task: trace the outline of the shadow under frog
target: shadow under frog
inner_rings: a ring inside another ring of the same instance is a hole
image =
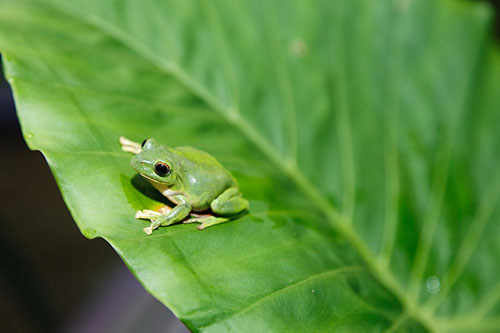
[[[136,174],[131,178],[124,174],[120,174],[120,181],[125,195],[127,199],[130,204],[134,209],[138,210],[145,206],[152,206],[151,200],[158,204],[158,208],[165,206],[173,207],[174,205],[165,197],[153,187],[142,177],[138,174]],[[137,191],[141,193],[144,197],[137,195]]]

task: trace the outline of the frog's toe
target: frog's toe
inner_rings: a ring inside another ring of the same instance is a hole
[[[144,210],[140,211],[140,210],[136,212],[135,217],[137,219],[147,219],[151,220],[152,219],[157,218],[162,215],[162,213],[150,210]]]
[[[202,214],[204,215],[199,214],[195,214],[191,213],[190,218],[187,219],[182,222],[185,223],[203,223],[209,221],[210,221],[214,218],[216,218],[212,215],[208,214]]]
[[[197,229],[202,230],[208,227],[226,222],[231,220],[230,218],[224,217],[217,217],[211,216],[210,218],[206,218],[201,221],[199,221],[203,223],[198,226],[197,225]]]
[[[212,214],[208,213],[197,213],[191,212],[190,215],[192,217],[199,217],[197,218],[204,217],[208,217],[213,216]]]
[[[150,226],[143,229],[143,230],[146,234],[151,235],[153,231],[152,227]]]
[[[141,145],[122,136],[120,138],[120,142],[122,150],[126,152],[131,152],[129,153],[137,154],[141,152]]]

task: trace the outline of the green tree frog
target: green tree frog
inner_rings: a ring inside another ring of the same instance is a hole
[[[151,221],[151,225],[143,229],[145,233],[150,234],[160,226],[167,226],[179,222],[190,223],[194,222],[201,223],[197,228],[201,230],[210,226],[226,222],[231,220],[248,210],[250,204],[242,196],[235,178],[213,157],[208,153],[192,147],[180,147],[172,148],[159,144],[153,139],[146,139],[140,144],[121,137],[120,141],[123,151],[130,152],[135,154],[130,163],[133,168],[176,206],[172,210],[167,206],[162,208],[158,211],[148,210],[137,211],[135,217],[139,219],[146,219]]]

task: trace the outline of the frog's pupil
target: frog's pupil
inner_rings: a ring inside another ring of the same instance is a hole
[[[155,165],[155,172],[160,176],[164,176],[168,173],[170,169],[169,166],[162,162],[157,162]]]
[[[143,148],[148,139],[147,139],[143,140],[143,142],[141,144],[141,148]]]

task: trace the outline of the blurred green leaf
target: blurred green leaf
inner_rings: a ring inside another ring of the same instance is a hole
[[[490,10],[485,5],[443,0],[231,1],[154,1],[0,0],[0,43],[6,74],[13,88],[24,136],[31,148],[43,151],[78,227],[88,238],[103,237],[113,246],[143,285],[193,330],[214,331],[494,331],[500,327],[500,232],[499,228],[500,156],[500,56],[489,34]],[[151,136],[168,145],[192,145],[212,153],[234,173],[251,205],[251,213],[239,220],[199,232],[194,225],[176,225],[158,230],[150,237],[141,232],[146,223],[133,218],[136,209],[154,208],[164,200],[129,167],[129,155],[120,151],[118,138],[122,135],[139,141]]]

